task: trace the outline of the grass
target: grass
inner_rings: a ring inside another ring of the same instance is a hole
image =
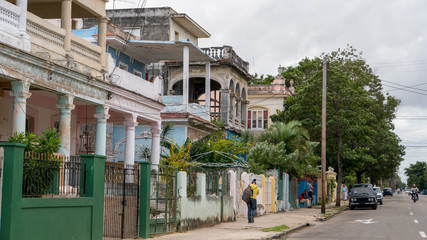
[[[265,228],[261,231],[266,232],[274,231],[276,232],[280,232],[284,230],[289,229],[290,227],[286,225],[279,225],[281,226],[277,226],[269,228]]]

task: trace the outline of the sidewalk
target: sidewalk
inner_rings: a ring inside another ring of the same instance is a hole
[[[208,240],[229,240],[250,239],[254,240],[263,239],[272,239],[284,234],[280,232],[263,232],[262,229],[272,227],[279,226],[284,224],[290,227],[291,231],[297,229],[319,220],[317,218],[325,218],[320,212],[321,212],[320,206],[316,206],[310,209],[304,208],[292,210],[288,212],[274,213],[268,213],[267,215],[261,216],[255,218],[255,223],[248,223],[247,218],[237,218],[237,221],[219,224],[211,227],[201,228],[181,233],[173,233],[155,237],[149,239],[158,240],[166,240],[170,239],[177,240],[197,240],[201,239]],[[341,207],[334,207],[335,204],[328,204],[326,214],[328,216],[341,212],[347,205],[345,202],[342,202]]]

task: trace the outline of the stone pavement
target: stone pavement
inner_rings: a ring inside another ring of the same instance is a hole
[[[181,233],[172,233],[160,236],[158,235],[149,239],[156,240],[201,240],[237,240],[272,239],[277,238],[285,234],[282,232],[262,232],[264,228],[279,226],[284,224],[290,227],[290,231],[306,226],[320,220],[336,214],[340,212],[347,207],[347,203],[342,202],[341,207],[334,207],[335,204],[331,204],[327,205],[326,215],[319,214],[321,213],[320,205],[310,209],[304,208],[292,210],[288,212],[274,213],[269,213],[263,216],[259,216],[255,218],[255,223],[248,223],[247,218],[237,218],[237,221],[219,224],[211,227],[201,228]]]

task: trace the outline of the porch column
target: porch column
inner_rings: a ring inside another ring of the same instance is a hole
[[[160,142],[161,126],[160,122],[155,122],[151,123],[151,132],[152,136],[151,151],[151,163],[154,164],[159,164],[160,160]]]
[[[16,133],[25,133],[26,129],[26,105],[27,99],[32,95],[29,91],[30,83],[16,80],[11,80],[12,90],[9,95],[13,97],[13,103],[12,126],[12,134]]]
[[[71,54],[71,34],[72,20],[71,16],[72,10],[72,0],[62,0],[61,15],[61,28],[62,28],[66,31],[64,41],[64,48],[67,54]]]
[[[100,46],[102,51],[101,52],[101,56],[100,62],[103,69],[106,70],[107,65],[106,62],[106,38],[107,27],[107,23],[109,19],[105,16],[98,18],[98,46]]]
[[[248,114],[248,110],[249,102],[248,100],[244,100],[243,102],[242,100],[242,109],[243,111],[242,116],[242,120],[245,124],[244,130],[245,129],[247,129],[248,125],[247,121],[248,117],[247,118]]]
[[[61,145],[59,152],[65,154],[66,156],[70,156],[71,142],[71,111],[76,107],[73,103],[74,97],[69,95],[58,95],[58,102],[57,106],[60,110],[59,133]]]
[[[236,97],[236,112],[235,117],[237,120],[237,127],[235,128],[240,129],[241,129],[241,123],[242,121],[241,116],[242,118],[241,113],[242,105],[241,107],[242,100],[241,102],[241,97]]]
[[[188,46],[184,46],[183,49],[183,103],[185,108],[188,107],[189,99],[189,48]]]
[[[96,135],[95,142],[96,140],[95,149],[95,155],[106,155],[106,132],[107,120],[109,119],[110,115],[108,114],[109,110],[109,107],[105,107],[105,106],[100,105],[95,107],[96,113],[93,117],[97,119],[96,128]]]
[[[210,80],[211,76],[210,71],[210,62],[206,62],[205,71],[206,74],[205,79],[205,106],[207,113],[211,114],[210,113],[210,90],[211,92]]]
[[[18,28],[22,35],[26,33],[26,26],[27,12],[28,0],[17,0],[16,3],[17,6],[21,8],[21,12],[19,18]]]
[[[126,127],[125,148],[124,159],[125,165],[129,166],[133,166],[134,164],[135,150],[135,128],[138,124],[137,120],[137,116],[136,114],[132,114],[125,117],[125,122],[123,123]]]
[[[229,98],[230,90],[226,89],[220,89],[220,97],[221,95],[220,102],[220,113],[221,119],[225,126],[228,126],[229,112],[230,96]]]

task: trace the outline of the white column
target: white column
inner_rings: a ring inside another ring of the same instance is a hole
[[[242,107],[241,104],[242,100],[241,102],[241,97],[236,97],[236,112],[237,124],[236,128],[239,129],[243,130],[241,126],[242,120],[241,111]]]
[[[151,132],[152,136],[151,149],[151,163],[154,164],[159,164],[160,162],[160,142],[161,126],[160,122],[153,122],[155,123],[151,123]]]
[[[243,121],[244,121],[245,125],[244,129],[247,129],[248,125],[248,111],[249,101],[247,100],[243,101],[242,100],[243,106],[242,106],[244,113],[242,117]]]
[[[183,49],[183,102],[185,109],[188,105],[189,101],[189,48],[188,46],[184,46]]]
[[[26,129],[26,107],[27,99],[32,95],[29,91],[30,83],[25,82],[16,80],[11,81],[12,90],[9,94],[13,97],[13,102],[12,125],[12,134],[16,133],[25,133]]]
[[[70,156],[71,144],[71,111],[76,107],[73,103],[74,97],[70,95],[58,95],[58,102],[57,106],[60,110],[59,133],[61,145],[59,152],[65,154],[66,156]]]
[[[98,20],[98,46],[100,46],[102,51],[101,54],[100,58],[101,56],[100,63],[104,70],[106,70],[107,66],[106,56],[106,38],[107,26],[108,18],[104,16],[105,17],[100,17]]]
[[[124,158],[125,166],[133,166],[134,164],[135,150],[135,128],[138,124],[137,120],[137,116],[136,114],[132,114],[125,117],[125,122],[123,123],[126,127],[125,148]]]
[[[19,23],[18,27],[20,32],[21,32],[21,35],[24,35],[26,32],[26,26],[27,14],[27,10],[28,0],[17,0],[16,3],[17,6],[21,8],[21,12],[19,18]]]
[[[205,104],[206,110],[210,115],[210,98],[211,98],[210,94],[211,90],[210,81],[211,76],[210,71],[210,62],[206,62],[205,71],[206,74],[205,79]]]
[[[65,31],[64,44],[64,48],[67,54],[71,54],[71,34],[72,20],[71,16],[72,12],[72,0],[62,0],[61,11],[61,26]]]
[[[106,139],[107,133],[106,135],[107,120],[109,119],[110,115],[108,114],[109,110],[109,107],[105,107],[101,105],[95,107],[96,111],[96,115],[95,113],[93,117],[97,119],[96,128],[96,137],[95,142],[96,140],[95,149],[95,154],[98,155],[106,155]]]

